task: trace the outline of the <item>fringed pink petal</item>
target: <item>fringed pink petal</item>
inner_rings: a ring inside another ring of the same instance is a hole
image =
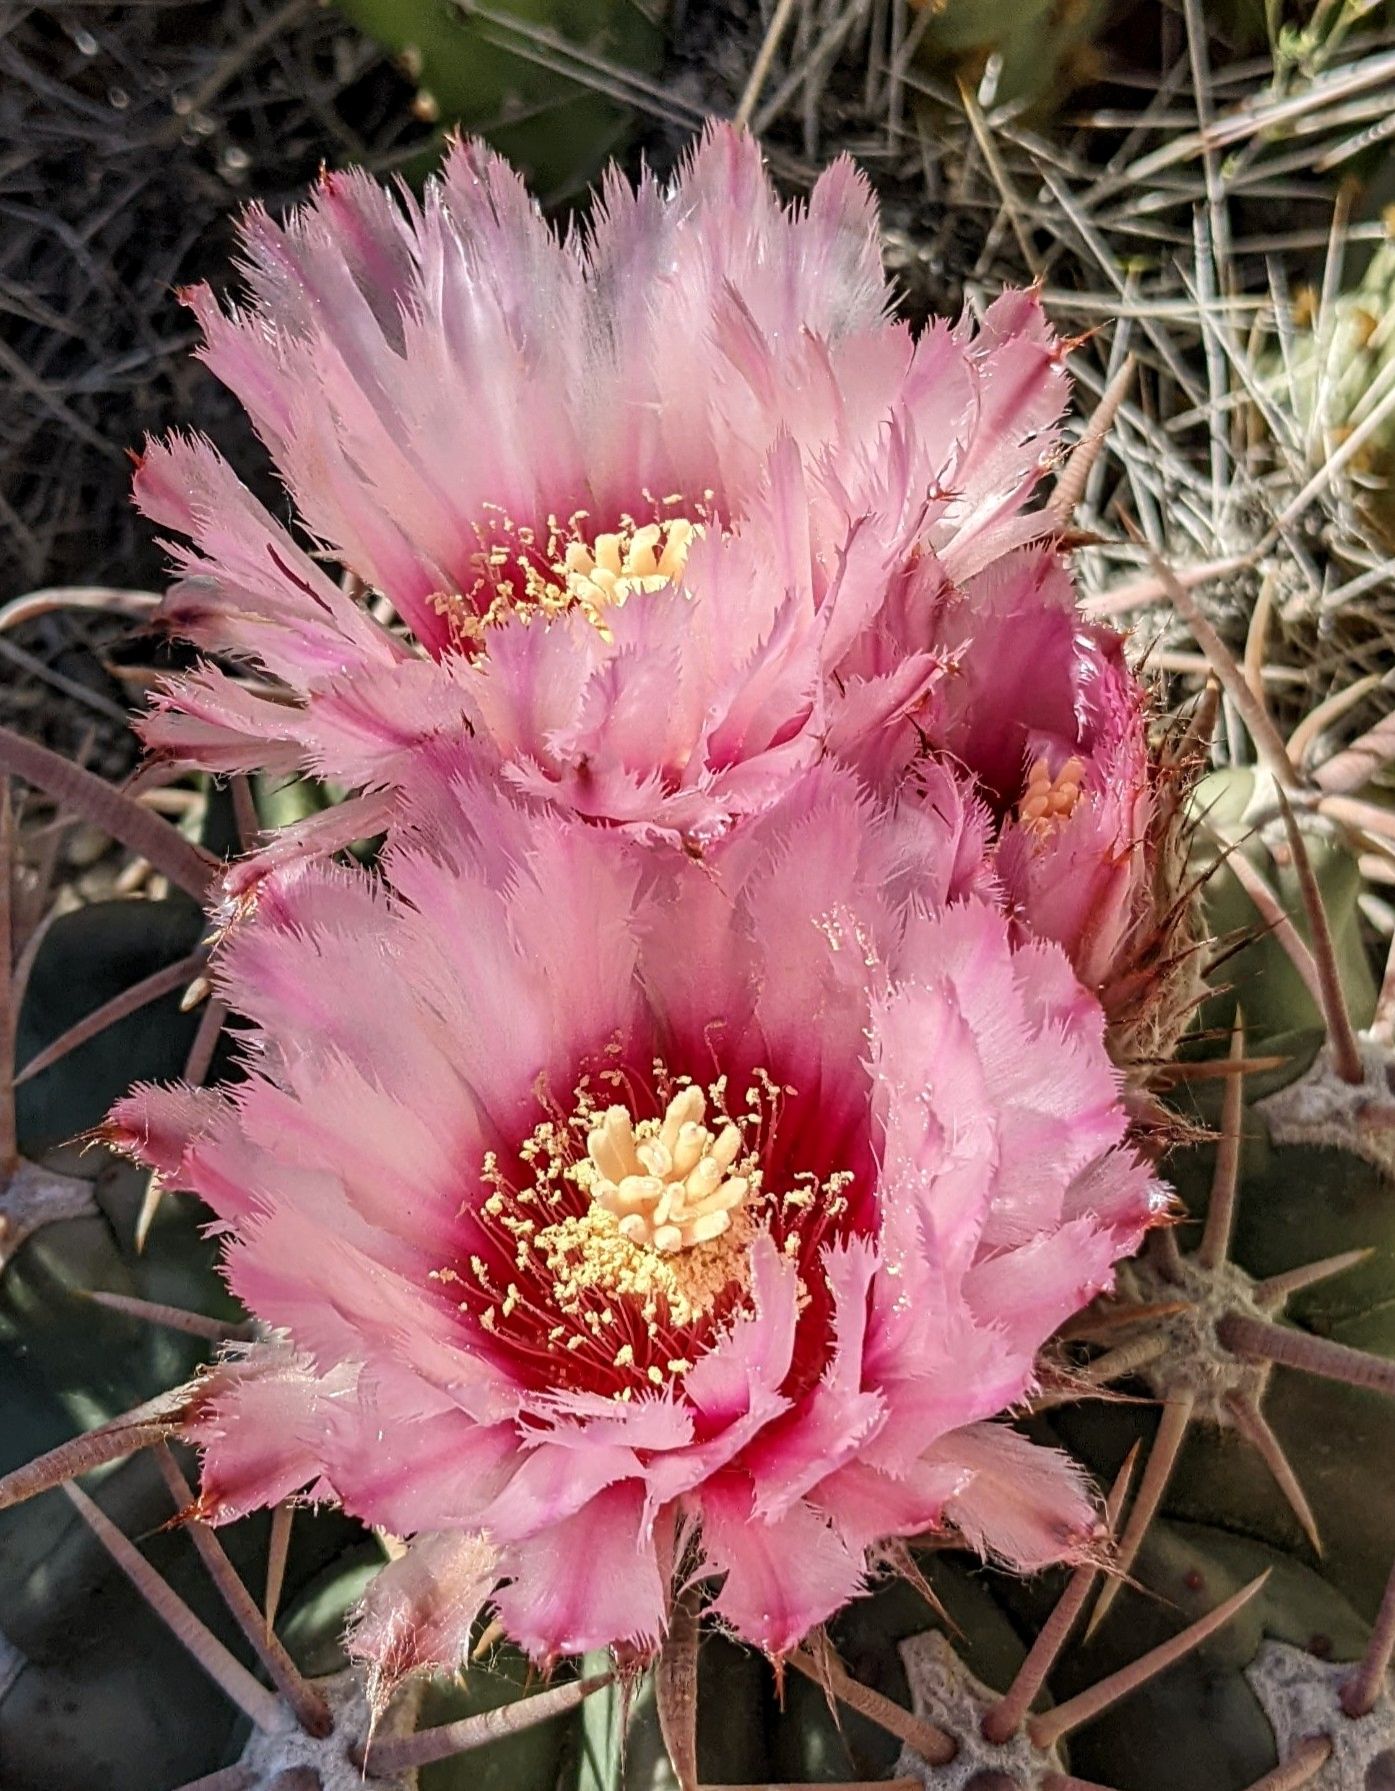
[[[418,1535],[398,1559],[387,1563],[371,1583],[353,1615],[348,1640],[349,1654],[369,1665],[369,1704],[381,1710],[400,1681],[416,1673],[451,1675],[465,1664],[469,1651],[471,1632],[499,1576],[498,1553],[492,1543],[480,1534],[452,1531]]]
[[[769,1425],[741,1459],[755,1486],[754,1514],[762,1523],[781,1519],[815,1485],[857,1454],[884,1419],[887,1403],[883,1393],[862,1387],[870,1290],[880,1264],[873,1248],[859,1239],[826,1251],[823,1263],[832,1297],[835,1340],[832,1357],[819,1382],[804,1402],[784,1418]]]
[[[850,1550],[836,1528],[807,1503],[796,1503],[779,1521],[761,1521],[755,1514],[749,1485],[740,1474],[717,1479],[703,1490],[701,1539],[705,1571],[727,1575],[711,1608],[739,1637],[777,1658],[795,1648],[807,1634],[860,1592],[865,1582],[865,1566],[861,1551]]]
[[[136,500],[146,515],[193,538],[197,551],[177,549],[186,576],[172,588],[160,617],[170,628],[212,651],[249,657],[297,687],[316,675],[358,664],[387,664],[403,657],[403,649],[348,596],[248,492],[212,445],[203,439],[176,436],[146,445],[135,481]]]
[[[1058,942],[1068,954],[1082,982],[1093,991],[1107,981],[1111,969],[1125,959],[1146,912],[1150,867],[1146,851],[1154,801],[1143,721],[1136,690],[1121,660],[1106,657],[1097,660],[1099,674],[1088,688],[1103,719],[1080,743],[1085,747],[1080,798],[1071,814],[1044,828],[1006,827],[998,856],[1006,886],[1032,933]]]
[[[549,1447],[560,1450],[586,1450],[598,1443],[622,1445],[626,1450],[653,1451],[680,1449],[692,1440],[694,1429],[692,1413],[671,1387],[620,1403],[597,1393],[560,1388],[525,1397],[521,1408],[529,1420],[536,1420],[545,1428],[536,1434]]]
[[[941,1296],[944,1313],[917,1322],[919,1315],[892,1331],[891,1341],[868,1355],[864,1372],[876,1378],[886,1402],[886,1419],[857,1452],[860,1462],[894,1477],[915,1473],[927,1447],[938,1438],[984,1418],[995,1416],[1020,1402],[1035,1382],[1036,1361],[1033,1352],[1012,1347],[997,1328],[976,1324],[961,1296]],[[919,1287],[906,1299],[924,1301],[932,1296]],[[892,1304],[891,1290],[878,1288],[883,1304]]]
[[[931,650],[955,659],[958,675],[943,682],[943,710],[928,726],[934,742],[977,776],[997,800],[1014,799],[1030,756],[1051,750],[1062,764],[1078,747],[1080,728],[1076,677],[1078,620],[1071,578],[1057,551],[1048,547],[1020,551],[998,559],[944,603],[929,629]]]
[[[751,1246],[752,1313],[737,1320],[685,1377],[685,1395],[708,1427],[730,1424],[759,1403],[772,1412],[784,1407],[776,1392],[788,1371],[794,1347],[799,1280],[792,1264],[781,1259],[768,1236],[758,1235]]]
[[[199,1514],[212,1523],[230,1522],[254,1510],[283,1501],[318,1479],[324,1468],[319,1438],[330,1410],[353,1391],[355,1371],[345,1367],[323,1375],[282,1345],[254,1345],[245,1355],[219,1363],[208,1371],[184,1434],[201,1449],[202,1464]]]
[[[417,1529],[480,1529],[482,1513],[511,1473],[516,1454],[516,1435],[510,1423],[479,1423],[424,1381],[399,1369],[379,1366],[373,1375],[361,1375],[354,1400],[333,1408],[325,1417],[326,1476],[346,1510],[368,1523],[398,1536]],[[479,1399],[479,1389],[472,1389],[469,1398]]]
[[[1105,1154],[1076,1177],[1066,1192],[1061,1214],[1066,1221],[1085,1214],[1114,1235],[1119,1256],[1133,1255],[1146,1231],[1164,1217],[1172,1199],[1170,1191],[1145,1161],[1126,1148]]]
[[[456,741],[470,732],[473,725],[469,694],[456,675],[461,662],[452,658],[443,664],[412,658],[391,666],[377,666],[317,683],[311,692],[297,737],[304,742],[307,761],[315,772],[353,784],[395,783],[414,757],[438,740]]]
[[[876,207],[870,184],[850,158],[841,158],[824,171],[814,189],[806,212],[784,212],[777,202],[754,138],[728,125],[713,123],[679,173],[672,215],[686,226],[693,256],[706,260],[713,284],[729,284],[739,290],[762,329],[772,335],[791,335],[802,327],[819,336],[840,336],[881,321],[891,301],[876,243]]]
[[[908,983],[878,1004],[874,1012],[873,1063],[877,1101],[884,1138],[884,1175],[905,1207],[896,1226],[950,1273],[965,1267],[975,1253],[992,1197],[997,1119],[973,1029],[946,988]],[[927,1067],[936,1066],[927,1101]]]
[[[637,1482],[624,1482],[606,1489],[575,1514],[529,1540],[509,1546],[500,1562],[509,1578],[494,1601],[508,1634],[534,1659],[547,1664],[559,1657],[617,1644],[647,1655],[658,1647],[667,1626],[667,1591],[655,1539],[642,1524],[643,1494]]]
[[[344,801],[300,821],[278,829],[267,845],[235,861],[222,879],[226,899],[235,905],[246,902],[268,876],[290,870],[333,855],[357,842],[364,841],[385,830],[395,806],[389,797],[377,793]]]
[[[633,1481],[642,1474],[641,1463],[632,1449],[609,1444],[595,1437],[583,1452],[553,1447],[544,1442],[524,1452],[508,1482],[482,1516],[482,1524],[501,1542],[521,1541],[547,1531],[569,1519],[619,1481]]]
[[[1055,949],[1038,945],[1025,954],[1022,979],[1000,920],[981,907],[965,904],[914,926],[908,936],[908,957],[923,967],[931,993],[920,996],[910,984],[888,1004],[878,1028],[885,1079],[894,1069],[904,1090],[913,1086],[915,1053],[938,1049],[948,1075],[960,1077],[957,1093],[937,1094],[922,1118],[913,1119],[923,1163],[938,1177],[951,1174],[958,1189],[953,1209],[971,1222],[977,1209],[985,1246],[1018,1242],[1059,1219],[1064,1189],[1092,1160],[1119,1144],[1125,1129],[1116,1073],[1103,1046],[1098,1008],[1072,1003],[1070,1015],[1047,1016],[1042,1013],[1040,955]],[[992,1145],[993,1212],[982,1209],[973,1147],[967,1142],[976,1123]],[[934,1026],[954,1026],[960,1043],[953,1049],[932,1045]]]
[[[470,1348],[470,1335],[456,1323],[456,1306],[430,1277],[430,1262],[393,1247],[392,1239],[375,1237],[361,1218],[346,1212],[337,1230],[331,1226],[336,1207],[334,1178],[286,1171],[276,1207],[246,1222],[228,1251],[226,1271],[229,1284],[246,1305],[291,1334],[319,1361],[388,1359],[434,1386],[449,1388],[467,1406],[474,1389],[486,1387],[497,1377]],[[413,1314],[411,1325],[403,1324],[404,1309]]]
[[[265,699],[212,665],[205,665],[186,676],[162,681],[156,688],[149,711],[136,722],[136,729],[149,752],[166,760],[195,765],[222,775],[256,770],[286,775],[304,768],[309,753],[299,735],[300,708]]]
[[[1063,1322],[1113,1284],[1113,1265],[1119,1253],[1119,1239],[1092,1215],[1068,1221],[1057,1230],[987,1258],[970,1269],[963,1282],[963,1297],[982,1324],[995,1326],[1009,1348],[1032,1355]]]
[[[927,1454],[927,1462],[963,1470],[966,1476],[961,1487],[945,1502],[944,1515],[971,1547],[1022,1572],[1031,1572],[1058,1561],[1083,1559],[1100,1535],[1100,1521],[1083,1470],[1060,1451],[1039,1447],[1003,1424],[981,1424],[965,1428],[935,1444]]]
[[[140,1159],[176,1187],[191,1142],[212,1125],[224,1109],[220,1096],[209,1090],[181,1085],[160,1086],[140,1084],[114,1106],[99,1133],[103,1140],[125,1154]]]
[[[1061,344],[1045,317],[1036,291],[1008,291],[993,301],[966,347],[975,391],[971,428],[942,481],[956,496],[937,530],[937,544],[953,577],[962,582],[1023,539],[1044,532],[1045,519],[1018,515],[1041,472],[1050,464],[1059,440],[1058,423],[1070,397]]]
[[[941,1527],[947,1501],[966,1484],[970,1471],[949,1461],[928,1463],[917,1460],[893,1475],[856,1459],[844,1465],[809,1491],[808,1504],[825,1514],[834,1523],[850,1555],[856,1557],[885,1539],[912,1537]]]

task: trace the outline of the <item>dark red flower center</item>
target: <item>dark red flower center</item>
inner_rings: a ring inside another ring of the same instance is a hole
[[[487,1156],[466,1214],[474,1245],[465,1259],[439,1270],[474,1334],[471,1342],[531,1389],[588,1391],[624,1401],[679,1382],[739,1315],[751,1309],[750,1243],[762,1231],[797,1269],[800,1307],[793,1381],[803,1390],[817,1380],[831,1348],[831,1304],[822,1267],[822,1250],[833,1239],[868,1230],[872,1205],[870,1152],[865,1137],[832,1136],[797,1093],[762,1070],[744,1078],[739,1101],[724,1077],[703,1085],[654,1065],[649,1078],[614,1068],[579,1083],[571,1112],[547,1111],[506,1162],[500,1152]]]

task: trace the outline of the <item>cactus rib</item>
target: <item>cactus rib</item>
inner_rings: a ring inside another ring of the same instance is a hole
[[[66,1481],[62,1489],[111,1557],[139,1591],[153,1612],[166,1624],[203,1669],[258,1728],[272,1734],[290,1722],[288,1709],[241,1664],[169,1587],[122,1532],[80,1488]]]
[[[165,1441],[155,1444],[154,1456],[184,1525],[221,1597],[300,1726],[309,1734],[322,1738],[330,1732],[333,1722],[329,1706],[320,1692],[300,1674],[279,1639],[267,1624],[212,1528],[195,1515],[196,1498]]]

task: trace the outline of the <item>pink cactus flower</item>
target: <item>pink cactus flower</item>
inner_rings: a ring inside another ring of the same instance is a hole
[[[211,1371],[192,1431],[203,1450],[202,1511],[215,1522],[306,1490],[413,1541],[368,1591],[353,1643],[386,1684],[415,1667],[455,1668],[486,1605],[539,1662],[597,1646],[650,1653],[664,1636],[675,1588],[702,1581],[717,1619],[777,1657],[864,1587],[889,1540],[936,1529],[1024,1570],[1092,1548],[1097,1516],[1073,1464],[996,1421],[1032,1387],[1039,1346],[1098,1291],[1158,1213],[1162,1192],[1131,1148],[1099,1010],[1054,944],[1016,938],[984,875],[988,812],[946,769],[930,765],[925,802],[880,808],[842,771],[820,768],[699,863],[510,797],[461,746],[425,754],[410,778],[381,879],[327,865],[275,875],[221,957],[226,995],[252,1021],[246,1081],[222,1091],[140,1089],[114,1110],[111,1138],[210,1205],[225,1235],[228,1282],[273,1335]]]
[[[146,514],[194,544],[174,547],[180,576],[163,607],[167,624],[217,655],[251,663],[253,685],[210,665],[167,682],[143,731],[153,750],[216,770],[308,767],[354,787],[387,786],[421,743],[470,731],[516,784],[599,818],[703,843],[765,803],[837,741],[897,731],[940,674],[934,655],[919,652],[850,682],[841,661],[875,621],[898,572],[928,555],[936,575],[962,582],[1047,527],[1024,503],[1054,453],[1067,391],[1061,349],[1032,294],[1005,294],[975,328],[935,322],[918,339],[890,317],[872,195],[847,160],[825,173],[803,210],[781,207],[749,135],[714,126],[668,188],[609,180],[588,233],[557,238],[505,164],[475,145],[456,145],[422,200],[391,196],[362,175],[332,175],[283,228],[253,209],[242,227],[248,307],[225,314],[204,288],[188,295],[205,333],[204,359],[243,401],[298,506],[303,544],[256,504],[207,442],[179,438],[148,447],[135,487]],[[370,606],[342,592],[322,567],[326,556],[343,565]]]
[[[1087,988],[1107,986],[1151,926],[1156,780],[1148,749],[1146,692],[1124,659],[1122,637],[1081,618],[1068,565],[1051,542],[1014,550],[959,584],[923,561],[907,575],[844,663],[847,674],[871,683],[893,666],[925,657],[944,669],[914,711],[915,735],[867,735],[843,756],[856,758],[864,774],[887,789],[898,788],[919,756],[940,757],[970,776],[996,818],[990,853],[1010,903],[1026,930],[1061,944]]]

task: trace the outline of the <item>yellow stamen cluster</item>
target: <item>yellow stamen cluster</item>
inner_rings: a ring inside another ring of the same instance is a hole
[[[675,1083],[657,1062],[654,1074],[666,1104],[661,1117],[635,1122],[626,1107],[600,1103],[585,1084],[576,1090],[576,1108],[540,1122],[518,1150],[530,1180],[513,1187],[492,1152],[481,1167],[489,1191],[480,1215],[510,1245],[511,1274],[499,1274],[476,1255],[469,1259],[469,1277],[479,1292],[471,1301],[487,1331],[497,1335],[523,1327],[532,1348],[569,1353],[589,1366],[661,1384],[691,1367],[672,1334],[701,1321],[729,1294],[740,1298],[749,1280],[748,1247],[757,1224],[759,1107],[735,1119],[728,1117],[724,1077],[705,1091],[684,1081]],[[625,1074],[607,1071],[603,1079],[629,1090]],[[460,1282],[463,1274],[443,1268],[436,1278]],[[704,1122],[710,1101],[716,1118],[711,1129]]]
[[[620,607],[631,593],[653,591],[681,581],[692,542],[701,529],[685,517],[597,535],[590,546],[582,539],[573,540],[554,567],[569,598],[596,621],[607,607]]]
[[[1042,834],[1070,816],[1079,800],[1084,767],[1082,760],[1072,756],[1053,779],[1047,760],[1040,756],[1030,768],[1025,790],[1019,802],[1019,816],[1024,825]]]
[[[749,1304],[751,1242],[760,1230],[769,1230],[787,1257],[799,1265],[829,1227],[840,1228],[847,1217],[852,1173],[795,1172],[778,1193],[764,1187],[760,1165],[789,1091],[762,1070],[754,1071],[742,1110],[730,1103],[726,1077],[720,1075],[705,1090],[654,1062],[652,1085],[619,1065],[600,1073],[604,1099],[588,1075],[577,1088],[570,1113],[555,1105],[542,1085],[537,1096],[546,1113],[517,1150],[524,1174],[516,1185],[492,1152],[481,1166],[487,1190],[477,1215],[492,1239],[490,1261],[476,1254],[435,1278],[470,1287],[464,1301],[487,1332],[556,1369],[560,1384],[607,1388],[621,1401],[681,1378],[693,1366],[709,1324],[724,1324]],[[637,1120],[631,1115],[652,1101],[660,1116]]]
[[[717,1238],[729,1229],[733,1211],[743,1204],[751,1188],[751,1175],[731,1172],[742,1147],[741,1132],[728,1120],[716,1136],[704,1123],[707,1101],[701,1089],[690,1084],[670,1101],[662,1120],[635,1123],[624,1107],[610,1106],[587,1137],[589,1163],[580,1166],[579,1178],[589,1183],[594,1202],[616,1217],[620,1235],[666,1256]]]
[[[590,513],[580,509],[566,519],[549,515],[544,529],[516,523],[500,506],[485,505],[489,521],[477,529],[480,547],[474,557],[479,576],[472,591],[440,592],[431,600],[464,640],[483,643],[489,628],[516,616],[545,618],[579,608],[607,638],[605,612],[623,605],[631,593],[656,591],[682,582],[690,549],[703,532],[712,492],[689,504],[678,493],[652,500],[657,511],[682,504],[692,512],[643,523],[623,514],[616,528],[592,535]]]
[[[701,1319],[733,1285],[744,1287],[747,1279],[747,1248],[752,1230],[748,1220],[729,1227],[717,1238],[667,1256],[622,1234],[614,1214],[595,1203],[588,1211],[541,1230],[534,1241],[552,1280],[552,1294],[560,1310],[598,1336],[615,1325],[614,1308],[608,1301],[597,1308],[594,1296],[627,1296],[638,1302],[642,1317],[651,1334],[661,1314],[672,1328],[686,1327]],[[556,1326],[549,1341],[577,1348],[583,1334]],[[623,1368],[634,1363],[633,1347],[627,1343],[614,1350],[613,1365]],[[652,1368],[648,1378],[657,1385],[666,1377]],[[681,1372],[688,1364],[668,1363],[669,1372]]]

